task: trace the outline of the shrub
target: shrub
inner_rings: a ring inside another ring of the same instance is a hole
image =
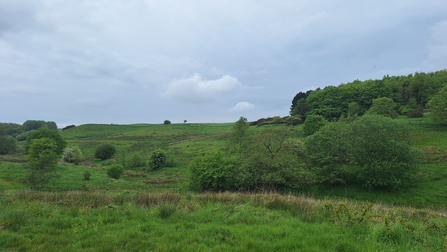
[[[172,124],[171,123],[171,121],[167,120],[165,120],[163,124],[166,125]]]
[[[151,156],[148,164],[151,169],[152,170],[156,170],[160,169],[165,165],[166,161],[166,156],[164,152],[160,151],[154,151]]]
[[[235,164],[229,159],[224,157],[221,152],[218,152],[213,155],[202,156],[197,158],[189,164],[190,180],[190,189],[198,191],[208,190],[215,191],[228,190],[235,189],[237,183],[236,179],[238,174],[237,175]]]
[[[75,147],[71,147],[66,149],[63,156],[63,160],[69,163],[79,164],[83,159],[83,157],[82,153],[79,148]]]
[[[118,164],[112,164],[107,170],[107,175],[111,178],[115,179],[119,179],[124,172],[124,168],[120,165]]]
[[[83,177],[85,181],[86,181],[90,180],[91,176],[91,175],[90,171],[86,170],[85,172],[84,170]]]
[[[102,160],[110,159],[116,152],[116,147],[110,144],[102,144],[98,146],[95,152],[95,158]]]

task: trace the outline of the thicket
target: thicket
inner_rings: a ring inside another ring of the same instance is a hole
[[[351,117],[335,122],[326,123],[322,116],[312,115],[307,118],[306,122],[310,128],[307,134],[304,126],[306,138],[304,142],[295,137],[297,133],[294,128],[285,126],[268,129],[256,133],[251,131],[245,118],[241,117],[235,124],[229,138],[229,147],[226,152],[222,152],[197,158],[189,165],[191,189],[216,191],[227,190],[243,190],[256,191],[286,189],[300,189],[316,183],[323,183],[331,185],[356,184],[370,188],[380,188],[392,190],[401,188],[411,184],[417,172],[416,160],[419,153],[413,148],[410,136],[410,129],[399,121],[385,116],[371,114],[360,117]]]

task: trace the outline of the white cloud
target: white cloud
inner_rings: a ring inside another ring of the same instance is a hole
[[[210,102],[217,100],[221,96],[231,91],[235,88],[240,85],[239,81],[235,78],[229,75],[225,75],[218,79],[212,80],[203,80],[201,74],[196,73],[188,78],[184,79],[180,79],[171,81],[168,85],[165,91],[160,96],[165,97],[181,100],[180,101],[197,103]]]
[[[244,101],[245,102],[238,102],[235,106],[230,109],[231,112],[237,112],[250,110],[254,108],[255,106],[252,104],[248,102]]]

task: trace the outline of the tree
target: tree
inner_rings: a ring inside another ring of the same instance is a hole
[[[95,151],[95,158],[102,160],[110,159],[116,153],[116,149],[113,145],[105,143],[98,146]]]
[[[171,123],[171,121],[169,120],[165,120],[163,124],[166,125],[172,124]]]
[[[58,147],[56,143],[53,139],[47,138],[42,138],[38,139],[33,139],[30,143],[28,150],[27,160],[31,171],[29,178],[29,181],[32,188],[37,189],[42,189],[45,185],[54,175],[56,168],[58,156],[56,151]]]
[[[366,112],[369,114],[373,114],[385,116],[393,118],[397,117],[396,107],[396,103],[394,103],[393,99],[386,97],[382,97],[373,100],[372,105],[368,111]]]
[[[430,117],[434,123],[441,124],[447,124],[447,85],[445,85],[442,89],[431,98],[427,104],[430,109]]]
[[[323,116],[319,115],[309,115],[306,119],[303,126],[304,135],[307,136],[309,136],[313,134],[319,130],[319,129],[325,125],[325,120]]]
[[[319,131],[305,139],[305,150],[307,163],[310,169],[317,177],[319,182],[326,182],[330,184],[343,184],[351,182],[355,174],[355,167],[351,167],[352,161],[352,140],[350,139],[352,136],[352,131],[349,124],[343,121],[329,123],[319,130]]]
[[[249,123],[247,122],[247,118],[241,116],[239,120],[233,125],[230,137],[229,137],[232,149],[236,152],[238,153],[242,153],[242,152],[247,146],[249,135]]]
[[[351,123],[352,131],[351,135],[354,136],[352,144],[352,151],[353,161],[360,168],[359,178],[366,187],[383,187],[393,189],[398,188],[409,183],[411,177],[416,174],[417,167],[416,164],[417,153],[413,147],[409,127],[405,124],[399,121],[387,117],[376,115],[366,115],[361,118]]]
[[[49,138],[55,141],[56,145],[56,154],[61,155],[62,155],[63,152],[67,144],[66,142],[59,133],[58,131],[46,129],[47,128],[39,128],[39,129],[32,132],[30,134],[26,139],[25,150],[28,153],[30,146],[31,142],[36,139]]]

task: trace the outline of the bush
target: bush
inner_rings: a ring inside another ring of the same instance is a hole
[[[115,179],[119,179],[124,172],[124,168],[120,165],[118,164],[112,164],[107,170],[107,175],[111,178]]]
[[[83,177],[85,181],[86,181],[90,180],[91,176],[91,175],[90,171],[86,170],[85,172],[84,170]]]
[[[236,179],[238,175],[236,171],[236,167],[234,163],[229,159],[224,157],[224,155],[220,152],[215,153],[217,154],[199,157],[189,164],[190,180],[190,189],[197,191],[201,191],[208,190],[214,191],[229,190],[237,188],[237,183]]]
[[[163,124],[166,125],[168,125],[172,123],[168,120],[165,120]]]
[[[66,149],[63,156],[63,160],[69,163],[79,164],[83,159],[83,157],[82,153],[79,148],[75,147],[71,147]]]
[[[110,144],[102,144],[98,146],[95,152],[95,158],[102,160],[110,159],[116,152],[116,147]]]
[[[151,169],[152,170],[156,170],[160,169],[165,165],[166,161],[166,155],[164,152],[160,151],[154,151],[151,156],[148,164]]]

